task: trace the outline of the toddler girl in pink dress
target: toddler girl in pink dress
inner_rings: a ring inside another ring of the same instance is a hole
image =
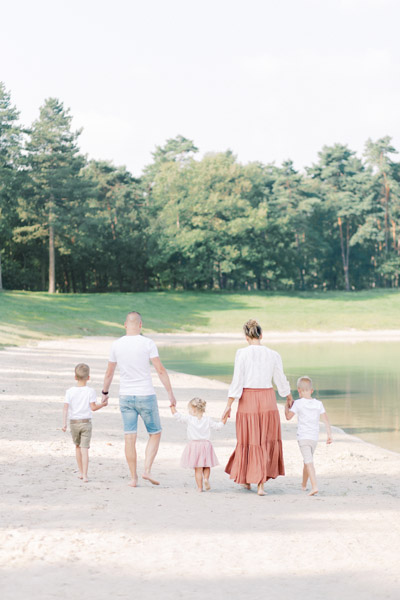
[[[178,412],[174,406],[170,407],[173,415],[176,420],[187,425],[187,434],[188,442],[184,450],[181,460],[181,466],[185,468],[194,468],[195,472],[195,478],[198,492],[203,492],[203,479],[205,489],[210,491],[210,468],[219,464],[210,439],[211,429],[221,430],[227,420],[217,422],[205,415],[206,401],[199,398],[193,398],[188,404],[189,415],[185,415]]]

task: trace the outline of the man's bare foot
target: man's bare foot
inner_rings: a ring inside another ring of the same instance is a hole
[[[204,486],[206,491],[209,491],[211,488],[209,481],[209,480],[204,479]]]
[[[142,476],[142,478],[148,481],[154,485],[160,485],[160,482],[152,478],[150,474],[144,473]]]
[[[247,490],[251,490],[251,484],[245,483],[247,484],[241,484],[243,488]]]
[[[312,496],[313,496],[317,494],[318,493],[318,489],[316,488],[317,489],[312,489],[310,493],[307,495]]]
[[[259,484],[258,487],[257,494],[260,496],[265,496],[266,494],[265,489],[264,491],[264,486],[263,484]]]
[[[137,478],[133,479],[133,477],[128,485],[131,487],[137,487],[137,482],[138,482]]]

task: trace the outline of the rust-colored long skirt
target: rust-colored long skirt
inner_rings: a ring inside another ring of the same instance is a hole
[[[244,388],[238,406],[236,418],[236,425],[237,445],[227,464],[225,470],[235,482],[240,484],[251,483],[263,483],[270,479],[285,474],[283,458],[280,419],[274,388],[262,389]]]

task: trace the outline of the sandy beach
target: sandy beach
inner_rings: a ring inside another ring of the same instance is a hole
[[[155,375],[154,382],[158,395],[164,435],[153,473],[162,482],[158,488],[144,482],[137,489],[129,488],[118,399],[118,377],[112,384],[110,406],[93,414],[93,434],[88,485],[76,477],[74,449],[69,432],[61,432],[64,391],[73,384],[73,369],[76,362],[86,361],[92,368],[91,385],[100,392],[110,344],[110,338],[85,338],[39,342],[36,346],[7,348],[0,352],[1,391],[0,473],[1,477],[0,590],[2,600],[83,598],[100,600],[137,598],[184,599],[224,598],[280,599],[398,599],[400,595],[400,524],[399,519],[400,455],[366,443],[334,428],[334,444],[326,447],[323,427],[315,458],[320,494],[310,499],[300,488],[302,463],[295,436],[296,423],[282,423],[286,476],[266,483],[267,496],[262,498],[235,485],[222,470],[235,445],[234,417],[212,440],[221,465],[211,472],[212,491],[198,495],[191,472],[180,469],[179,462],[185,443],[185,429],[172,420],[165,392]],[[218,419],[226,402],[227,384],[179,373],[170,373],[180,410],[186,410],[186,402],[196,394],[208,400],[208,414]],[[142,467],[147,435],[141,423],[138,438],[139,463]],[[161,345],[161,336],[151,336]]]

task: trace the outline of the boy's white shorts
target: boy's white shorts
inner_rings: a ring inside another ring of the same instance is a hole
[[[315,440],[309,440],[305,439],[303,440],[298,440],[299,447],[303,457],[304,463],[304,464],[308,464],[313,463],[313,455],[316,448],[318,442]]]

